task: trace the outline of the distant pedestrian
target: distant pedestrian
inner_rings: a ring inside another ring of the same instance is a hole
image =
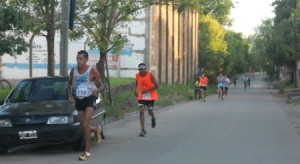
[[[224,77],[224,98],[226,98],[228,93],[229,86],[230,82],[230,80],[227,76],[226,74]]]
[[[237,79],[236,75],[234,78],[234,87],[236,87]]]
[[[148,72],[146,66],[144,63],[140,63],[138,66],[139,73],[136,73],[136,81],[134,89],[135,96],[138,97],[138,104],[140,111],[140,117],[141,131],[139,132],[139,136],[143,137],[147,135],[147,133],[145,129],[145,119],[144,114],[145,106],[149,107],[148,108],[148,114],[152,117],[151,120],[151,124],[152,128],[155,128],[156,124],[156,119],[153,112],[154,108],[154,102],[158,97],[156,89],[158,88],[158,84],[153,74],[149,71]],[[139,89],[139,92],[137,92],[137,89]]]
[[[248,86],[250,89],[250,86],[251,78],[249,76],[247,82],[248,80]]]
[[[244,89],[247,89],[247,85],[248,77],[245,75],[243,79],[244,83]]]

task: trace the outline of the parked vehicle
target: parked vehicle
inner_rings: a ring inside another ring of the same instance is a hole
[[[80,125],[78,118],[78,113],[75,109],[74,104],[68,103],[68,92],[67,94],[68,77],[41,77],[39,78],[33,78],[20,81],[14,88],[5,100],[1,102],[0,111],[0,154],[4,154],[8,152],[8,148],[12,146],[37,143],[55,143],[57,142],[68,143],[73,146],[73,149],[82,151],[85,147],[84,137],[79,125]],[[100,96],[97,100],[97,107],[93,114],[90,124],[93,126],[102,125],[101,137],[104,139],[106,134],[105,127],[105,111],[102,105]]]

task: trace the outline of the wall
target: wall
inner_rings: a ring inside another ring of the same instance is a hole
[[[180,13],[176,12],[178,11],[170,5],[166,6],[152,6],[151,9],[150,49],[151,59],[148,64],[150,65],[150,70],[153,72],[159,83],[164,84],[174,84],[177,82],[185,84],[192,80],[195,75],[196,75],[198,66],[197,61],[198,57],[198,32],[198,13],[191,11],[187,11]]]
[[[128,40],[120,54],[116,54],[108,53],[108,59],[109,73],[111,77],[134,77],[137,72],[137,65],[142,62],[146,63],[157,79],[159,83],[164,84],[187,83],[196,73],[197,67],[198,39],[197,35],[198,27],[198,14],[191,11],[187,11],[179,14],[172,6],[153,6],[147,9],[140,10],[135,19],[130,22],[126,28],[119,28],[118,32],[123,35],[127,36]],[[0,58],[0,75],[7,79],[23,79],[29,77],[29,52],[26,52],[21,55],[13,55],[15,56],[5,55]],[[33,55],[33,77],[47,76],[47,49],[45,37],[39,36],[34,38]],[[95,66],[99,59],[99,50],[91,49],[85,44],[86,38],[76,41],[69,41],[68,64],[68,70],[76,66],[76,56],[78,51],[84,49],[88,51],[89,55],[89,65]],[[59,54],[60,34],[57,30],[55,38],[55,75],[59,75]],[[25,39],[28,41],[30,36]]]

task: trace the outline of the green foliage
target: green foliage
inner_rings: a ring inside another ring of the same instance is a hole
[[[290,82],[286,82],[286,84],[284,86],[280,87],[279,92],[280,94],[284,94],[283,93],[285,89],[290,89],[295,88],[295,84]]]
[[[22,52],[27,51],[28,45],[24,39],[23,38],[23,34],[27,33],[28,31],[28,27],[29,25],[27,20],[26,15],[23,11],[19,10],[13,6],[6,3],[8,1],[0,0],[0,56],[1,56],[6,53],[13,55],[13,53],[21,54]]]
[[[108,117],[110,116],[119,117],[123,116],[123,114],[122,109],[125,108],[132,99],[136,99],[136,98],[133,93],[134,92],[122,92],[124,93],[119,93],[117,96],[113,97],[113,105],[109,106],[110,103],[106,98],[104,102],[106,111],[107,111],[107,115]]]
[[[117,85],[124,84],[122,83],[134,82],[135,80],[135,78],[118,78],[110,77],[110,83],[112,86]]]
[[[227,43],[227,50],[228,54],[225,59],[224,66],[224,74],[226,74],[230,76],[248,71],[250,66],[248,65],[252,62],[251,61],[252,58],[249,57],[248,50],[248,44],[246,40],[242,38],[242,34],[240,33],[236,33],[232,31],[227,31],[224,39]]]
[[[10,92],[12,90],[10,89],[3,89],[5,90],[1,89],[0,90],[0,99],[4,99],[2,100],[6,99],[6,98]]]
[[[226,31],[225,30],[218,22],[209,15],[206,16],[202,15],[201,17],[200,15],[199,26],[199,66],[200,68],[204,68],[205,74],[210,78],[223,71],[223,66],[225,57],[227,54],[227,44],[224,39]]]
[[[55,63],[54,58],[54,44],[55,32],[59,27],[61,23],[61,9],[60,0],[11,0],[11,2],[10,2],[14,7],[19,9],[23,11],[26,16],[28,17],[29,29],[33,34],[38,35],[45,36],[47,41],[48,47],[47,52],[48,50],[48,75],[50,76],[54,76],[54,68],[55,70],[54,63]]]
[[[230,25],[232,24],[232,20],[228,17],[230,13],[230,9],[233,7],[234,7],[232,0],[178,0],[180,1],[165,0],[165,2],[169,2],[174,3],[177,7],[179,12],[181,12],[185,10],[195,10],[199,12],[201,16],[202,15],[210,15],[215,19],[222,25]]]
[[[194,89],[192,85],[186,85],[176,84],[175,86],[163,85],[159,86],[158,91],[157,89],[159,99],[155,101],[155,106],[162,106],[160,107],[168,106],[180,101],[193,99],[194,97]],[[122,92],[124,93],[119,93],[117,96],[113,97],[113,104],[111,107],[109,101],[105,100],[104,105],[105,103],[105,107],[108,116],[118,117],[122,117],[124,113],[132,111],[136,111],[140,109],[138,108],[137,103],[137,99],[134,95],[133,92]]]
[[[173,86],[169,85],[163,85],[159,86],[159,89],[157,91],[159,95],[166,96],[171,94],[174,95],[180,95],[185,94],[187,90],[191,89],[192,86],[190,85],[182,85],[178,83]]]
[[[252,50],[252,53],[256,61],[262,69],[266,70],[269,75],[273,78],[278,78],[279,71],[278,67],[284,66],[290,69],[295,70],[295,60],[299,59],[299,52],[300,44],[299,40],[300,26],[300,10],[299,6],[300,2],[297,0],[276,0],[272,3],[275,8],[275,18],[265,20],[262,25],[258,27],[257,33],[254,38],[254,42]]]
[[[232,23],[232,19],[231,19],[228,17],[230,13],[231,8],[235,7],[234,6],[232,0],[202,0],[200,4],[201,4],[202,10],[200,13],[204,14],[202,15],[206,15],[210,14],[215,19],[222,25],[229,25],[229,27]]]

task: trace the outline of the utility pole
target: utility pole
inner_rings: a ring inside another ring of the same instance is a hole
[[[61,30],[60,49],[60,75],[63,76],[67,76],[68,74],[68,49],[69,27],[69,23],[70,5],[70,0],[62,0],[62,17]]]

